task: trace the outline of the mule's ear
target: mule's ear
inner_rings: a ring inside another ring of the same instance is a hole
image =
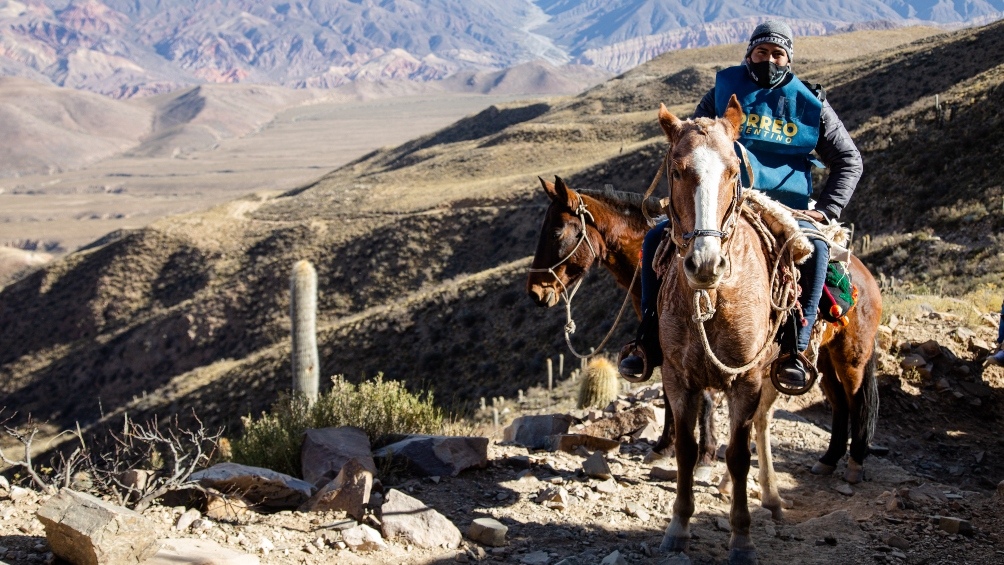
[[[538,176],[538,178],[542,185],[543,189],[547,195],[552,201],[558,199],[558,194],[555,187],[554,183],[549,182]]]
[[[725,113],[724,111],[724,119],[732,125],[732,137],[734,141],[739,138],[740,130],[742,124],[745,119],[745,116],[741,106],[735,94],[730,97]]]
[[[661,126],[668,138],[670,143],[675,145],[679,138],[682,128],[682,121],[672,114],[668,110],[664,104],[660,103],[658,118]]]
[[[575,194],[573,189],[569,188],[561,177],[555,176],[555,181],[554,186],[557,194],[555,202],[559,202],[564,203],[567,208],[574,210],[578,205],[578,197],[573,195]]]

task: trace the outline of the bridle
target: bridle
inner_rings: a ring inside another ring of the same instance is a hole
[[[591,213],[589,212],[585,203],[580,196],[578,199],[579,203],[574,212],[580,221],[581,229],[579,239],[569,253],[552,266],[548,268],[535,268],[528,269],[530,273],[550,273],[561,288],[561,295],[565,300],[568,305],[578,289],[584,277],[580,277],[573,286],[571,293],[556,272],[555,269],[567,261],[574,255],[581,245],[585,242],[593,257],[593,263],[599,258],[599,256],[588,237],[586,217],[595,222],[595,220]]]
[[[578,205],[574,211],[580,222],[581,230],[579,238],[574,247],[567,254],[551,267],[547,268],[530,268],[529,273],[548,273],[552,275],[562,290],[560,296],[564,299],[566,315],[566,323],[564,327],[564,335],[566,344],[573,355],[580,359],[588,359],[598,354],[606,344],[616,329],[623,315],[631,296],[630,290],[634,285],[640,270],[640,264],[636,268],[624,300],[616,317],[609,331],[599,345],[592,349],[592,353],[586,354],[579,353],[572,344],[570,336],[576,331],[576,325],[572,317],[571,304],[573,298],[585,277],[581,276],[573,286],[570,292],[556,272],[555,269],[570,259],[584,242],[592,254],[592,263],[596,262],[600,257],[588,237],[587,228],[587,217],[595,224],[595,219],[588,209],[581,195],[578,195]]]
[[[739,217],[744,195],[744,190],[751,185],[752,173],[745,147],[736,141],[734,145],[741,155],[740,162],[741,173],[737,175],[733,188],[733,195],[721,229],[696,229],[692,231],[678,234],[683,228],[673,202],[673,195],[674,185],[672,173],[672,149],[668,151],[664,161],[669,193],[665,206],[671,221],[670,228],[670,236],[677,247],[678,254],[682,256],[695,237],[717,237],[722,240],[722,246],[729,240],[735,229]],[[744,187],[742,170],[745,166],[749,179]]]

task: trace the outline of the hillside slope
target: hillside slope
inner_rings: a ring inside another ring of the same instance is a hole
[[[714,69],[733,63],[740,46],[668,54],[576,97],[493,107],[440,131],[395,148],[377,151],[326,175],[313,184],[277,197],[251,197],[202,213],[164,220],[140,231],[114,234],[0,291],[0,387],[6,404],[62,425],[95,425],[126,410],[134,418],[195,409],[206,423],[235,425],[239,416],[265,408],[288,383],[288,271],[296,260],[308,258],[318,266],[323,374],[343,373],[353,380],[380,372],[416,387],[433,388],[442,404],[473,405],[479,397],[508,396],[543,381],[545,359],[563,351],[563,311],[538,311],[524,295],[525,270],[545,204],[535,177],[560,174],[577,187],[643,191],[666,148],[653,114],[660,99],[686,115],[713,80]],[[960,225],[986,194],[1000,196],[999,140],[987,140],[988,132],[1000,131],[1001,66],[1003,23],[898,45],[882,32],[861,32],[852,48],[889,41],[888,49],[846,60],[823,37],[805,43],[819,58],[807,57],[799,71],[830,88],[830,101],[853,129],[867,157],[868,174],[846,219],[874,237],[871,251],[863,256],[876,268],[923,283],[910,261],[922,260],[897,251],[903,239],[948,246],[960,262],[955,271],[936,274],[945,288],[963,289],[1004,274],[1004,261],[967,262],[974,252],[1001,257],[1002,213],[988,205],[974,222],[986,236],[964,242]],[[577,344],[586,349],[604,335],[623,294],[599,271],[589,277],[576,298]],[[916,67],[945,68],[962,57],[973,62],[953,65],[951,79],[932,77],[922,91],[896,86],[915,79]],[[943,127],[931,120],[929,95],[951,101],[951,115]],[[940,152],[948,168],[928,169],[929,152]],[[633,330],[627,322],[612,339],[616,344]],[[946,195],[942,183],[963,184],[967,185]],[[894,151],[882,143],[893,136]],[[893,202],[890,212],[875,209]]]

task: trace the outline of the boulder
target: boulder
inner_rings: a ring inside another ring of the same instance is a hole
[[[393,489],[388,492],[381,510],[382,532],[387,539],[402,538],[418,547],[427,548],[445,547],[451,549],[457,548],[462,540],[462,535],[455,525],[441,514],[418,500],[399,491]]]
[[[514,443],[532,449],[548,449],[551,444],[550,436],[563,434],[567,433],[573,420],[570,416],[558,414],[550,414],[548,415],[534,415],[517,417],[504,431],[504,441]]]
[[[649,422],[640,429],[634,432],[631,436],[635,441],[643,440],[656,443],[661,439],[662,429],[659,425],[654,422]]]
[[[919,368],[924,367],[927,363],[926,359],[920,355],[916,354],[908,354],[900,363],[901,367],[905,369],[915,369]]]
[[[604,480],[610,479],[612,476],[611,470],[602,452],[598,451],[594,453],[583,462],[583,472],[589,477]]]
[[[76,565],[122,565],[140,563],[158,552],[156,525],[140,514],[129,509],[108,503],[88,494],[63,489],[39,508],[36,515],[44,527],[49,545],[55,555]]]
[[[378,531],[366,525],[359,525],[342,531],[342,541],[356,552],[364,552],[373,551],[386,548],[387,546]]]
[[[405,460],[412,472],[427,476],[456,476],[463,470],[473,467],[483,468],[487,466],[487,450],[489,439],[482,437],[463,437],[415,435],[380,449],[374,455],[379,458],[391,457],[396,460]]]
[[[241,553],[224,547],[210,540],[185,538],[186,539],[166,539],[160,541],[160,550],[152,557],[141,564],[143,565],[259,565],[260,561],[257,556]]]
[[[301,449],[301,466],[303,479],[318,488],[333,480],[338,474],[344,464],[351,459],[357,459],[373,476],[378,473],[372,457],[369,438],[362,429],[350,426],[332,428],[307,429]]]
[[[584,428],[581,433],[588,435],[614,439],[629,435],[642,428],[651,422],[658,422],[654,407],[644,405],[618,412],[611,416],[592,423]]]
[[[358,520],[362,519],[369,504],[373,483],[373,475],[370,470],[366,468],[366,462],[354,457],[346,462],[341,468],[336,478],[321,489],[300,507],[300,511],[306,512],[317,511],[344,511]]]
[[[509,528],[493,518],[478,518],[473,521],[468,531],[467,538],[482,544],[494,547],[501,547],[505,545],[505,536]]]
[[[204,487],[218,490],[225,493],[238,495],[248,502],[270,508],[297,508],[311,496],[313,489],[311,484],[299,479],[267,469],[230,463],[220,463],[208,469],[191,474],[191,479]]]

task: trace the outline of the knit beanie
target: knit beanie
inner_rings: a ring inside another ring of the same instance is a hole
[[[747,59],[756,46],[763,43],[772,43],[784,48],[790,62],[793,58],[793,32],[789,25],[782,21],[778,20],[769,20],[757,26],[751,35],[746,54]]]

